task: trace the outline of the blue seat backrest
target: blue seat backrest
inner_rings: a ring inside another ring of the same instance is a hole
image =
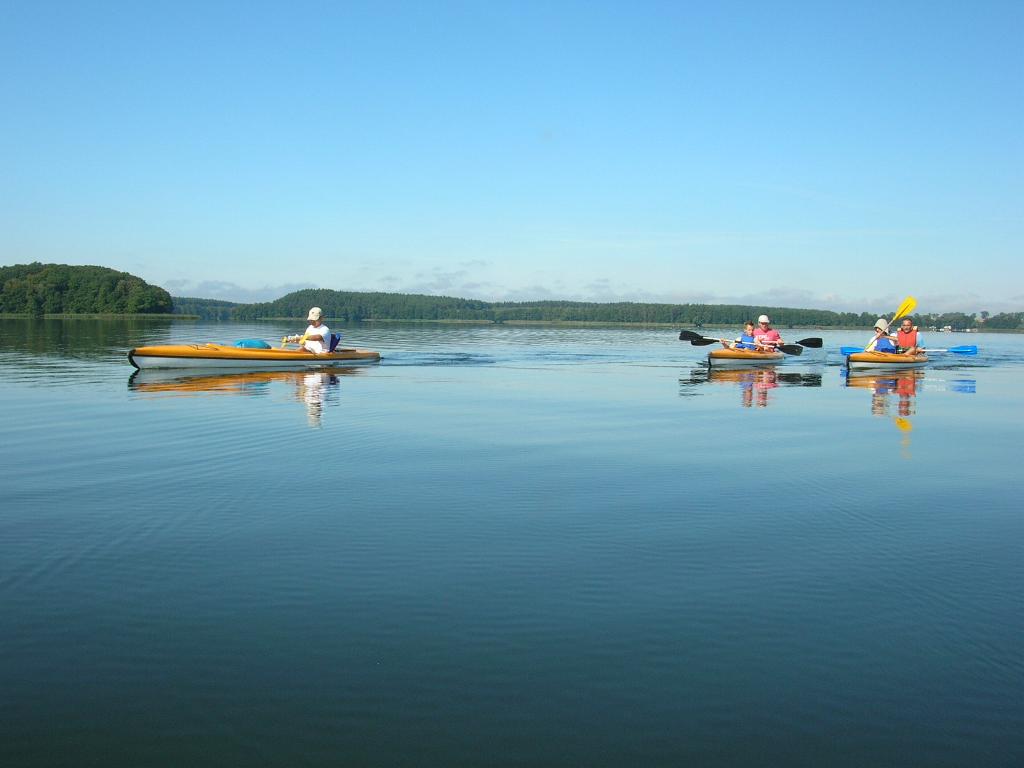
[[[342,335],[341,333],[332,333],[330,340],[329,352],[334,352],[334,351],[340,342]]]

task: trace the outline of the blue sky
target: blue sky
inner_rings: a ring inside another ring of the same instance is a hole
[[[737,3],[585,2],[61,3],[4,1],[0,9],[0,261],[98,264],[132,272],[175,293],[242,300],[272,298],[297,287],[423,292],[489,299],[571,299],[735,302],[881,311],[913,293],[922,311],[1024,309],[1019,263],[1024,250],[1024,2]]]

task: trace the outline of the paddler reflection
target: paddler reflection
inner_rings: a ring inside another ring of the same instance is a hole
[[[747,408],[754,406],[759,407],[767,407],[769,391],[778,387],[778,373],[773,367],[759,370],[743,371],[736,371],[740,376],[733,379],[739,384],[741,392],[741,406]],[[730,371],[717,371],[709,368],[709,378],[716,379],[723,373],[735,373]],[[728,380],[732,377],[727,377],[723,380]]]
[[[754,368],[701,368],[691,371],[689,380],[681,380],[682,389],[710,383],[729,385],[737,385],[740,390],[740,406],[746,408],[766,408],[770,402],[769,393],[779,387],[795,386],[804,387],[820,387],[822,379],[818,373],[779,372],[774,365]]]
[[[843,370],[846,387],[867,389],[871,391],[871,412],[877,416],[887,416],[892,415],[894,401],[896,416],[904,418],[915,415],[916,409],[916,397],[925,377],[925,371],[921,369],[891,370],[866,369],[860,370]]]
[[[925,377],[925,371],[921,369],[910,369],[893,371],[887,370],[845,370],[844,377],[846,387],[869,389],[871,393],[871,414],[880,417],[892,417],[895,425],[901,434],[901,457],[910,459],[910,437],[913,427],[910,417],[916,414],[916,397]],[[892,412],[895,403],[895,416]]]
[[[135,372],[128,381],[129,391],[152,397],[191,397],[209,395],[235,395],[255,397],[268,396],[279,390],[275,385],[285,385],[288,399],[302,403],[306,407],[308,425],[315,428],[321,427],[325,406],[337,402],[341,377],[362,374],[363,370],[353,367],[334,367],[305,371],[274,371],[228,372],[182,375],[181,371],[145,370]]]
[[[328,374],[317,371],[304,374],[298,384],[298,395],[307,407],[307,419],[310,427],[318,428],[322,426],[322,418],[324,401],[327,393],[327,387],[338,383],[337,376],[332,377]]]

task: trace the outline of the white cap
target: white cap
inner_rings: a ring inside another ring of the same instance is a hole
[[[318,307],[314,307],[309,310],[307,318],[308,321],[315,321],[320,319],[322,314],[322,310]]]
[[[874,326],[875,330],[880,330],[884,332],[888,332],[889,326],[888,322],[883,318],[879,318],[876,322]]]
[[[758,319],[758,323],[769,323],[770,325],[770,320],[768,316],[764,314],[761,314]]]

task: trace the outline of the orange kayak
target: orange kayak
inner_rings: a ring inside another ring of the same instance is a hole
[[[896,353],[878,352],[857,352],[846,356],[846,367],[852,370],[870,368],[895,369],[905,369],[922,367],[929,361],[926,354],[906,355]]]
[[[269,368],[304,368],[329,366],[341,364],[347,365],[380,362],[380,353],[371,350],[339,347],[334,352],[317,355],[304,350],[270,348],[272,349],[246,348],[210,343],[201,344],[145,346],[134,348],[128,352],[128,361],[137,369],[164,368],[242,368],[250,370]]]

